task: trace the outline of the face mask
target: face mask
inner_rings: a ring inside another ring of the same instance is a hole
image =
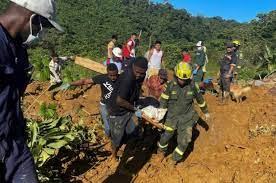
[[[40,31],[35,35],[33,35],[32,24],[32,20],[35,15],[36,17],[36,14],[33,14],[30,18],[30,33],[26,41],[22,43],[24,44],[22,45],[30,46],[34,44],[39,42],[43,28],[40,20],[40,16],[39,18],[40,26]]]

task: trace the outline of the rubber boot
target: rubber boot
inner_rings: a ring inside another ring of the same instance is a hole
[[[230,97],[230,93],[226,91],[224,93],[224,104],[228,104],[229,102]]]

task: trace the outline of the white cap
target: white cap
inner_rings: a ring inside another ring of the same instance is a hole
[[[122,57],[122,51],[119,47],[115,47],[112,51],[113,54],[117,57]]]
[[[202,41],[199,41],[196,45],[197,47],[201,47],[202,45]]]
[[[55,21],[56,15],[56,4],[55,0],[9,0],[12,2],[33,12],[45,18],[58,30],[63,32],[64,31],[62,27]]]

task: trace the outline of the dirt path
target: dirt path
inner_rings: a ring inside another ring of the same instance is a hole
[[[254,88],[243,103],[239,104],[231,102],[227,105],[221,106],[215,96],[207,95],[206,98],[212,116],[212,120],[208,124],[203,122],[199,123],[194,131],[194,144],[190,146],[185,161],[180,163],[175,167],[168,164],[169,156],[160,162],[160,156],[156,154],[156,146],[152,136],[134,143],[129,143],[126,147],[120,163],[111,162],[109,158],[90,169],[77,178],[83,182],[143,182],[152,183],[185,182],[272,182],[276,182],[276,157],[275,153],[276,137],[276,96],[268,94],[266,89],[258,88]],[[74,91],[73,95],[77,93],[82,93],[78,97],[72,100],[65,100],[73,94],[72,93],[64,94],[58,96],[58,104],[60,112],[76,115],[74,111],[79,107],[86,111],[81,117],[85,119],[86,123],[95,124],[93,116],[98,115],[99,88],[93,88],[84,93],[82,92],[85,88],[78,91]],[[25,100],[25,107],[33,100],[31,96],[27,96]],[[41,101],[50,102],[48,93],[43,97],[41,97]],[[33,112],[37,111],[38,105],[34,105]],[[27,91],[35,90],[29,87]],[[80,118],[80,116],[76,116],[76,120]],[[31,111],[28,115],[32,115]]]

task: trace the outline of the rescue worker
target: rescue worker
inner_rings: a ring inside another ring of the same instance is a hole
[[[222,93],[222,102],[223,102],[229,98],[230,90],[231,78],[232,80],[234,70],[236,66],[237,58],[237,57],[233,50],[234,45],[231,43],[227,43],[226,45],[227,49],[227,53],[225,54],[223,58],[220,62],[220,85]]]
[[[173,80],[167,83],[166,90],[161,94],[160,108],[167,108],[168,110],[167,116],[165,120],[164,127],[165,131],[162,133],[160,141],[158,144],[160,152],[164,155],[167,153],[168,143],[177,131],[177,142],[178,144],[174,151],[172,155],[172,163],[175,164],[182,160],[185,151],[191,141],[192,135],[192,131],[194,126],[197,122],[199,118],[197,113],[194,108],[193,101],[195,98],[200,108],[205,115],[207,120],[210,116],[208,112],[207,106],[197,84],[192,80],[192,68],[188,63],[182,62],[175,67],[175,75]]]
[[[197,48],[196,52],[194,68],[193,73],[194,80],[196,83],[200,83],[203,79],[203,67],[205,64],[206,59],[206,55],[203,48],[202,41],[199,41],[196,45],[196,50]]]
[[[8,7],[0,16],[0,109],[1,107],[0,117],[0,182],[19,183],[25,182],[32,183],[38,182],[36,170],[33,158],[26,142],[26,124],[21,107],[21,97],[24,93],[30,78],[29,72],[32,67],[29,62],[26,48],[35,43],[39,40],[43,29],[51,25],[61,31],[64,30],[55,22],[56,14],[55,7],[56,4],[54,0],[41,0],[37,1],[31,0],[10,0],[10,3]]]
[[[205,63],[202,69],[203,71],[203,77],[202,82],[204,80],[207,72],[207,65],[209,61],[208,59],[207,50],[206,46],[202,43],[203,44],[202,48],[203,46],[203,50],[205,54]]]
[[[233,49],[234,53],[235,53],[237,58],[236,69],[234,72],[234,76],[232,80],[231,81],[233,84],[238,78],[238,70],[236,70],[241,68],[240,63],[240,62],[243,58],[243,55],[240,49],[241,44],[239,40],[235,40],[232,42],[234,46]]]
[[[239,40],[235,40],[231,43],[233,43],[233,51],[236,53],[238,61],[240,60],[238,59],[242,59],[242,55],[240,53],[240,48],[241,44]]]

